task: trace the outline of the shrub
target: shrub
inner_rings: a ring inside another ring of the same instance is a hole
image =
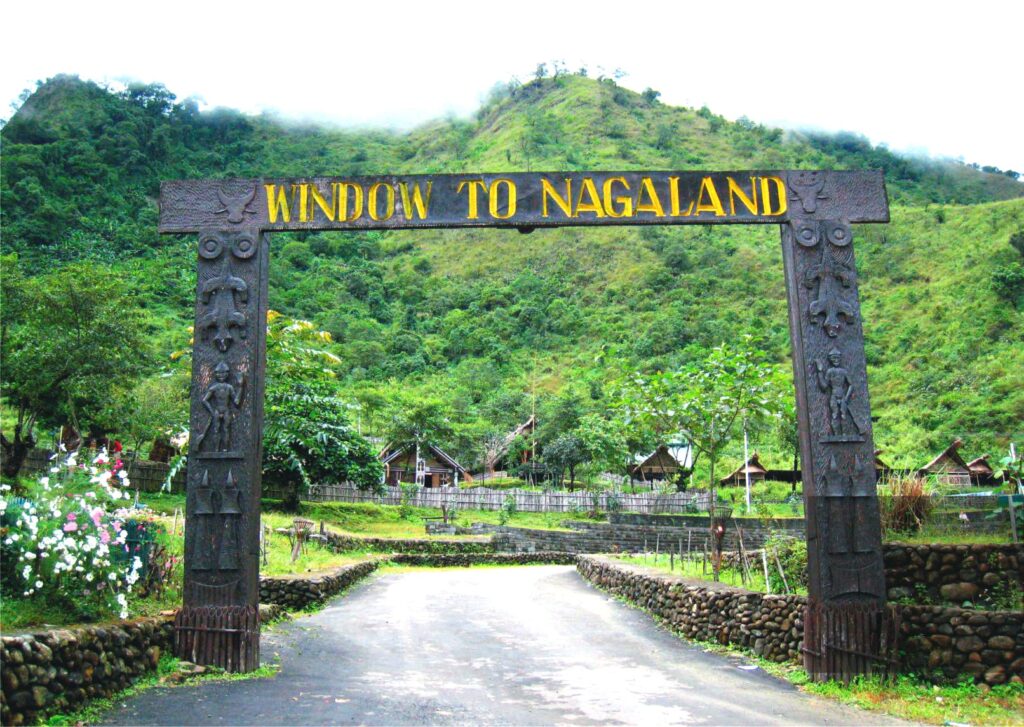
[[[891,477],[879,487],[879,503],[883,536],[890,533],[905,533],[919,531],[933,508],[932,494],[923,478],[912,475]]]
[[[790,592],[794,592],[799,588],[806,589],[808,584],[807,565],[807,545],[805,540],[796,538],[782,533],[773,533],[766,541],[764,546],[767,552],[769,563],[769,581],[772,593],[783,593],[787,585]],[[785,583],[779,573],[774,561],[776,554],[785,574]]]
[[[500,525],[505,525],[518,511],[515,495],[510,494],[505,497],[505,499],[500,509],[498,518]]]
[[[101,450],[90,464],[79,464],[77,452],[60,458],[25,499],[6,499],[7,485],[0,486],[5,495],[0,501],[3,524],[3,560],[15,566],[3,575],[4,597],[41,597],[66,609],[75,617],[94,618],[116,613],[122,618],[128,617],[128,595],[138,581],[151,553],[151,548],[140,549],[137,533],[148,533],[152,541],[158,531],[156,523],[145,518],[145,512],[127,508],[129,481],[122,461]]]

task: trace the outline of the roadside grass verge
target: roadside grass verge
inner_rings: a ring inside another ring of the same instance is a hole
[[[103,716],[124,700],[156,687],[173,688],[184,685],[191,685],[202,682],[237,681],[275,677],[281,666],[276,662],[262,665],[255,671],[243,674],[231,673],[212,667],[207,667],[204,673],[188,677],[173,683],[169,679],[183,670],[182,661],[172,656],[165,656],[160,659],[156,670],[140,678],[128,688],[109,697],[92,699],[80,709],[69,712],[50,715],[40,724],[65,726],[93,724],[101,720]]]

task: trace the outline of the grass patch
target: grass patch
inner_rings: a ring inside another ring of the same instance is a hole
[[[1018,684],[1001,685],[990,688],[967,681],[956,685],[936,686],[911,675],[902,675],[888,680],[877,677],[858,678],[848,686],[833,682],[825,683],[806,683],[801,687],[808,692],[862,708],[906,719],[935,724],[952,724],[1019,725],[1024,723],[1024,685]]]
[[[667,574],[696,580],[713,581],[713,575],[710,562],[705,565],[701,560],[681,560],[677,557],[673,559],[668,554],[647,554],[645,555],[623,555],[613,556],[616,560],[630,565],[641,566]],[[763,593],[767,592],[761,561],[752,559],[750,577],[745,583],[739,570],[734,568],[722,568],[720,572],[720,583]],[[796,586],[795,594],[800,595],[807,595],[806,588]]]

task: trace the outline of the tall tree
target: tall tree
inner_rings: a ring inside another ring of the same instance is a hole
[[[23,279],[4,271],[4,300],[12,302],[9,309],[5,303],[2,342],[3,375],[0,392],[18,411],[11,437],[0,434],[5,455],[4,474],[15,477],[35,439],[35,424],[55,426],[69,420],[78,430],[97,425],[117,386],[130,386],[144,368],[150,355],[144,320],[135,296],[109,268],[80,262],[32,279]]]

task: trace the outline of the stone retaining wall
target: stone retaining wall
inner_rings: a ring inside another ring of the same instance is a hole
[[[542,564],[575,565],[577,556],[563,552],[534,552],[532,553],[429,554],[396,554],[390,557],[391,562],[404,565],[446,567],[453,567],[477,565],[521,565]]]
[[[801,662],[804,597],[792,595],[769,595],[709,582],[690,580],[619,562],[604,556],[580,555],[576,566],[582,576],[596,585],[650,611],[686,638],[716,642],[747,649],[776,662]],[[955,680],[965,673],[991,685],[1012,681],[1024,684],[1024,614],[1019,611],[988,611],[913,605],[898,607],[903,642],[899,669],[913,672],[937,682]]]
[[[411,539],[369,538],[349,536],[327,531],[325,535],[328,547],[337,552],[366,551],[385,553],[489,553],[495,551],[495,545],[492,541],[484,540],[442,539],[437,538]]]
[[[654,525],[619,524],[572,521],[566,523],[572,531],[557,531],[501,526],[473,525],[481,531],[494,533],[495,549],[515,552],[548,551],[558,550],[575,553],[601,553],[654,551],[658,549],[661,553],[686,551],[688,545],[693,552],[701,552],[708,534],[707,524],[700,525],[701,518],[695,516],[693,527]],[[756,521],[741,523],[743,544],[747,550],[761,548],[770,533]],[[722,543],[725,550],[739,549],[739,530],[730,520]],[[795,537],[803,538],[802,521],[785,528]],[[674,519],[689,521],[690,517],[674,516]]]
[[[333,572],[294,577],[260,577],[260,603],[276,604],[291,610],[302,610],[313,604],[321,603],[376,570],[380,564],[380,560],[375,559],[342,566]]]
[[[111,625],[96,625],[54,630],[27,635],[3,636],[0,663],[3,689],[0,716],[4,725],[31,724],[51,713],[68,711],[80,707],[89,699],[109,696],[124,689],[145,673],[155,669],[162,654],[171,652],[174,640],[173,617],[136,619]]]
[[[802,613],[807,599],[793,595],[767,595],[725,585],[659,574],[649,569],[617,562],[613,559],[599,556],[580,555],[577,562],[578,571],[588,581],[653,613],[686,638],[746,648],[767,659],[778,662],[800,661],[802,634]]]
[[[888,595],[891,600],[910,599],[919,602],[948,603],[961,606],[965,601],[975,604],[994,605],[1006,609],[1024,609],[1022,573],[1024,566],[1024,545],[975,544],[971,545],[934,544],[912,545],[901,543],[887,543],[884,547],[884,557]]]

